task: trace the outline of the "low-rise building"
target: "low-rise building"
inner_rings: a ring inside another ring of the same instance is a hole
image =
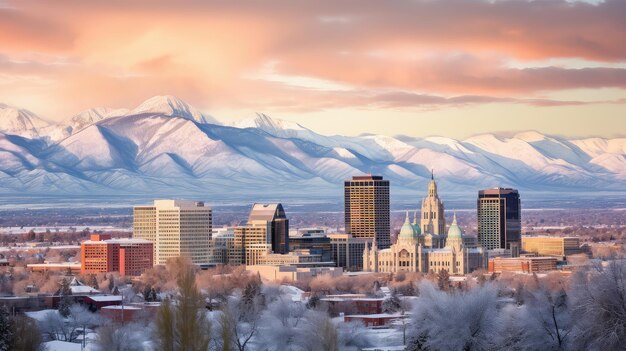
[[[81,245],[81,259],[82,263],[81,274],[99,273],[118,272],[122,275],[135,276],[141,275],[145,270],[153,267],[153,244],[150,240],[125,238],[117,239],[112,239],[110,235],[106,234],[92,234],[90,240],[84,241]]]
[[[329,275],[333,277],[341,276],[343,272],[342,268],[334,267],[298,267],[291,265],[246,265],[246,270],[254,274],[258,274],[263,280],[270,281],[297,281],[305,279],[309,279],[319,275]]]
[[[539,256],[553,256],[563,259],[567,256],[581,253],[580,243],[579,238],[573,237],[562,237],[540,236],[522,236],[522,252],[536,253]]]
[[[501,273],[506,271],[513,272],[522,272],[529,273],[547,271],[556,270],[557,259],[554,257],[523,257],[507,258],[497,257],[488,261],[489,272]]]
[[[34,272],[46,272],[50,271],[59,272],[66,272],[72,274],[77,274],[81,272],[81,262],[62,262],[60,263],[46,262],[43,263],[33,264],[27,264],[27,268]]]

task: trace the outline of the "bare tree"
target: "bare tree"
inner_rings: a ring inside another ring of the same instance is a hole
[[[300,342],[301,337],[304,332],[303,327],[306,308],[303,303],[293,301],[287,297],[283,296],[268,305],[267,309],[263,312],[260,323],[262,326],[262,330],[259,334],[259,343],[264,350],[301,350]]]
[[[237,296],[233,296],[224,304],[219,317],[219,325],[221,338],[220,343],[222,349],[230,349],[232,346],[240,351],[244,351],[257,332],[259,327],[260,314],[259,301],[254,298],[251,303],[242,297]]]
[[[161,304],[157,313],[155,320],[155,332],[154,332],[157,344],[159,349],[165,351],[175,351],[175,337],[174,314],[170,300],[166,298]]]

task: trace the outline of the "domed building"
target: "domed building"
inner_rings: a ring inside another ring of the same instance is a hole
[[[431,173],[431,180],[428,187],[428,197],[422,201],[421,223],[418,219],[416,210],[412,224],[409,220],[409,214],[407,210],[405,221],[401,228],[395,244],[386,249],[379,250],[375,243],[365,248],[363,255],[364,271],[393,273],[391,272],[438,272],[445,269],[451,274],[465,274],[477,269],[487,267],[486,261],[487,257],[486,251],[477,246],[477,240],[475,236],[466,236],[458,225],[455,214],[446,236],[443,202],[439,198],[437,192],[437,185]]]

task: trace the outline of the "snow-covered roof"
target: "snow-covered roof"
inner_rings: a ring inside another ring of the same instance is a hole
[[[57,313],[58,313],[58,310],[54,309],[44,309],[46,310],[25,312],[25,315],[28,317],[38,321],[43,321],[50,312]]]
[[[343,316],[345,317],[360,318],[364,319],[377,318],[404,318],[409,316],[407,314],[393,313],[394,314],[388,313],[381,313],[379,314],[367,314],[347,315]]]
[[[80,351],[81,349],[81,344],[77,343],[66,342],[64,341],[55,340],[53,341],[46,342],[44,343],[46,351]]]
[[[108,306],[102,307],[102,309],[121,310],[142,310],[142,308],[140,307],[124,305],[111,305],[113,306]]]
[[[122,245],[141,244],[148,244],[152,243],[151,241],[143,239],[133,238],[114,238],[116,239],[99,240],[101,241],[92,240],[88,240],[81,242],[84,244],[118,244]]]
[[[120,301],[122,301],[122,296],[114,295],[95,295],[93,296],[89,296],[90,299],[94,301],[101,302]]]

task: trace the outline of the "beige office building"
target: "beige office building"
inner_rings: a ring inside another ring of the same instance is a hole
[[[536,237],[524,236],[522,238],[522,251],[535,253],[540,256],[553,256],[562,258],[571,255],[581,253],[579,238],[571,237],[561,237],[539,236]]]
[[[154,264],[165,264],[168,259],[181,256],[190,258],[194,264],[205,264],[209,262],[209,242],[211,238],[212,224],[212,210],[202,202],[173,200],[155,200],[153,206],[134,206],[133,237],[152,241],[154,245]]]
[[[355,176],[350,180],[344,181],[345,213],[345,232],[356,238],[375,239],[379,248],[386,248],[390,246],[390,204],[389,181],[380,176],[365,175],[367,176]]]

